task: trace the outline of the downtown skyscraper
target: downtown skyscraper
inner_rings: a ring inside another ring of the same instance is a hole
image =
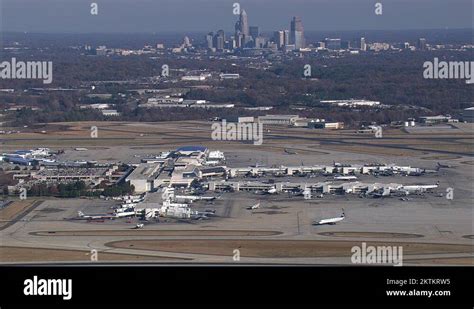
[[[305,48],[305,43],[304,30],[301,19],[300,17],[294,17],[291,21],[290,28],[290,44],[291,44],[295,45],[295,49]]]
[[[242,10],[240,14],[239,19],[236,23],[235,26],[235,38],[237,47],[243,47],[251,40],[249,23],[248,22],[248,18],[247,14],[245,10]]]

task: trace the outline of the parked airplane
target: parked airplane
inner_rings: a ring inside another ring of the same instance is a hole
[[[125,210],[127,211],[119,212],[115,213],[115,217],[119,218],[126,217],[131,217],[136,215],[136,212],[133,210]]]
[[[83,212],[79,211],[78,212],[78,216],[80,219],[95,220],[112,219],[116,218],[114,217],[116,216],[106,214],[90,215],[85,215]]]
[[[299,188],[294,188],[288,191],[289,195],[298,196],[303,196],[304,190]]]
[[[207,220],[210,218],[206,215],[208,214],[201,213],[197,213],[199,214],[195,214],[190,217],[194,220]]]
[[[259,194],[263,195],[270,194],[277,194],[277,191],[275,187],[271,187],[270,189],[264,190],[259,190],[255,191],[255,194]]]
[[[207,209],[204,211],[198,211],[197,213],[198,219],[210,219],[208,218],[212,217],[216,216],[216,210],[211,210]],[[198,217],[200,216],[201,218]]]
[[[424,174],[424,170],[422,171],[417,171],[401,172],[402,177],[403,176],[422,176]]]
[[[355,176],[334,176],[334,180],[345,180],[343,181],[350,180],[355,180],[358,178]]]
[[[246,209],[249,210],[254,210],[259,208],[260,207],[260,203],[258,203],[252,206],[247,207]]]
[[[432,190],[438,188],[439,184],[439,180],[436,184],[432,185],[412,185],[404,186],[399,190],[406,193],[407,195],[411,193],[418,193]]]
[[[131,203],[139,203],[144,201],[145,197],[144,195],[127,195],[123,196],[115,197],[111,198],[114,200],[119,200],[123,201],[128,204]]]
[[[134,229],[140,229],[144,227],[144,224],[143,223],[139,223],[138,225],[137,223]]]
[[[368,194],[374,198],[377,198],[386,197],[390,196],[391,190],[392,189],[387,188],[383,188],[383,190],[382,192],[378,191],[372,192]]]
[[[328,224],[333,225],[345,219],[345,214],[344,209],[342,209],[342,213],[340,217],[331,218],[327,219],[323,219],[318,221],[314,221],[313,224],[314,225],[323,225]]]
[[[211,201],[216,199],[217,198],[213,196],[209,197],[202,196],[188,195],[177,195],[176,197],[175,195],[175,200],[179,202],[189,202],[191,203],[198,200],[206,200]]]
[[[119,206],[114,206],[114,212],[116,213],[120,212],[124,212],[130,209],[135,209],[135,208],[137,204],[135,203],[131,203],[129,204],[123,204]]]

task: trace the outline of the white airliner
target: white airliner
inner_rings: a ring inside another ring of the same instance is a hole
[[[78,214],[79,218],[83,219],[94,220],[109,219],[113,219],[116,217],[112,215],[85,215],[83,212],[79,211],[78,210]]]
[[[276,194],[277,192],[276,188],[274,187],[273,187],[267,191],[267,193],[272,194]]]
[[[136,215],[136,212],[133,210],[126,210],[122,212],[119,212],[115,213],[115,217],[119,218],[128,217],[132,217]]]
[[[413,185],[403,186],[399,189],[402,191],[406,193],[407,195],[413,193],[420,193],[432,190],[438,188],[439,184],[439,181],[437,184],[433,185]]]
[[[323,219],[318,221],[314,221],[313,224],[314,225],[323,225],[328,224],[333,225],[345,219],[345,214],[344,209],[342,209],[342,213],[340,217],[331,218],[327,219]]]
[[[203,196],[185,195],[178,195],[176,196],[175,197],[176,201],[181,202],[191,202],[191,203],[198,200],[202,200],[211,201],[216,199],[216,197],[212,196],[213,197]]]
[[[267,190],[259,190],[255,191],[255,194],[265,195],[270,194],[276,194],[278,193],[275,187],[274,186],[269,189]]]
[[[144,224],[140,223],[138,224],[136,224],[135,229],[139,229],[144,227]]]
[[[260,207],[260,203],[258,203],[252,206],[247,207],[248,210],[252,210],[257,209]]]
[[[355,176],[334,176],[334,180],[355,180],[358,178]]]

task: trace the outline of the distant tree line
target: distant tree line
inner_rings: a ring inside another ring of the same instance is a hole
[[[253,59],[242,60],[184,59],[164,55],[159,59],[151,59],[147,56],[115,57],[91,57],[59,51],[52,56],[56,60],[53,87],[80,87],[82,81],[111,80],[128,80],[136,78],[147,78],[161,75],[161,64],[166,63],[172,69],[186,69],[191,70],[204,69],[215,72],[238,73],[243,77],[237,80],[215,81],[205,81],[212,88],[206,89],[194,88],[186,94],[186,99],[203,99],[217,103],[234,103],[237,109],[195,109],[179,108],[147,109],[137,108],[137,104],[147,99],[129,94],[124,98],[117,94],[126,92],[127,86],[114,84],[98,85],[95,91],[111,93],[113,97],[108,100],[86,97],[82,91],[74,92],[47,93],[39,95],[28,93],[0,94],[0,108],[12,103],[41,108],[38,112],[25,109],[7,114],[6,119],[12,126],[20,126],[51,122],[84,121],[141,121],[200,120],[212,117],[230,117],[238,115],[259,115],[263,112],[245,111],[242,107],[275,106],[270,113],[295,112],[291,107],[296,106],[307,108],[303,114],[345,122],[349,124],[364,120],[402,120],[411,115],[458,114],[462,109],[472,105],[473,89],[462,80],[423,79],[423,63],[436,57],[456,61],[470,61],[471,53],[445,50],[444,51],[373,53],[330,58],[322,54],[288,60],[276,60],[264,70],[249,67]],[[385,110],[343,110],[335,107],[325,108],[319,104],[321,100],[349,98],[375,100],[394,108]],[[112,102],[123,116],[117,117],[104,117],[100,111],[79,108],[79,104]],[[35,81],[21,80],[5,80],[4,88],[44,87]],[[304,68],[307,64],[311,65],[311,79],[303,76]],[[186,87],[196,83],[176,82],[172,87]],[[169,84],[157,83],[156,88],[169,88]],[[172,70],[171,75],[178,74]]]
[[[101,195],[112,197],[117,196],[131,194],[134,192],[134,187],[125,182],[123,183],[105,187],[100,190],[90,190],[84,181],[80,181],[64,184],[63,183],[57,184],[52,184],[40,183],[32,185],[27,191],[27,196],[46,196],[66,198],[75,198],[83,196],[93,197],[97,197]]]

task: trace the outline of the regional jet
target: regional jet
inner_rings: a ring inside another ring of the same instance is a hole
[[[247,207],[246,209],[249,210],[254,210],[259,208],[260,207],[260,203],[258,203],[252,206]]]
[[[95,220],[112,219],[116,218],[114,217],[116,216],[106,214],[92,215],[85,215],[83,212],[79,211],[78,212],[78,216],[80,219]]]
[[[255,191],[255,194],[265,195],[268,194],[277,194],[277,191],[275,187],[271,187],[270,189],[266,190],[259,190]]]
[[[285,153],[286,153],[290,155],[294,155],[298,154],[298,153],[290,149],[286,148],[284,149]]]
[[[454,166],[446,164],[442,164],[438,162],[437,164],[437,168],[436,169],[438,170],[442,168],[451,168]]]
[[[355,176],[334,176],[334,180],[341,180],[345,181],[350,180],[355,180],[358,178]]]
[[[340,217],[331,218],[327,219],[323,219],[318,221],[314,221],[313,224],[314,225],[323,225],[328,224],[333,225],[345,219],[345,214],[344,209],[342,209],[342,213]]]

